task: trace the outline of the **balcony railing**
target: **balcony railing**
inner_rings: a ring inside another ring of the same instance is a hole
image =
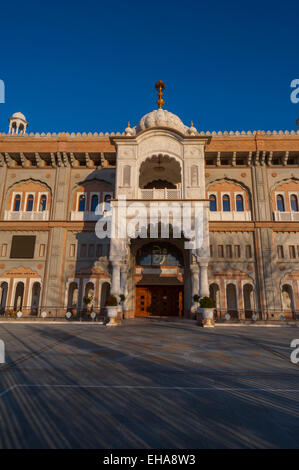
[[[210,211],[209,220],[212,221],[248,221],[252,220],[251,213],[250,211]]]
[[[293,212],[295,211],[290,212],[274,211],[274,220],[277,221],[299,221],[299,212]]]
[[[93,211],[72,211],[71,214],[71,220],[74,221],[96,221],[104,215],[106,217],[111,215],[112,213],[110,209],[110,211],[104,210],[103,213],[97,213]]]
[[[18,221],[22,220],[25,221],[32,220],[39,221],[48,220],[49,218],[49,211],[5,211],[4,218],[6,220],[14,220]]]
[[[71,220],[74,221],[95,221],[99,219],[99,215],[95,215],[97,214],[93,211],[72,211],[71,214]]]
[[[181,199],[181,190],[179,189],[170,189],[165,188],[161,189],[140,189],[140,198],[146,200],[162,199],[171,200]]]

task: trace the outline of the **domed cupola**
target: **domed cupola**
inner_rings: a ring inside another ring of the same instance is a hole
[[[9,134],[15,134],[22,135],[26,133],[26,128],[27,130],[28,123],[24,114],[20,112],[16,112],[8,119],[9,121]]]
[[[187,134],[188,127],[184,125],[180,118],[176,115],[166,110],[160,108],[149,113],[142,117],[138,124],[136,128],[136,132],[138,133],[143,130],[155,127],[164,127],[175,130],[179,131],[180,133]]]
[[[187,135],[199,135],[192,123],[191,128],[190,128],[184,124],[178,116],[162,108],[165,103],[163,99],[163,94],[162,90],[165,89],[165,84],[160,80],[156,83],[155,87],[158,91],[158,98],[157,102],[158,108],[143,116],[137,125],[133,128],[128,127],[125,131],[125,135],[131,136],[147,129],[162,127],[177,131],[182,134]]]

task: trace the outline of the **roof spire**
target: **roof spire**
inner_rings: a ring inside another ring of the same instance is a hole
[[[158,98],[157,102],[156,102],[160,110],[161,109],[162,109],[165,102],[163,99],[163,94],[162,90],[166,89],[165,88],[165,85],[163,81],[159,80],[155,85],[155,87],[158,91]]]

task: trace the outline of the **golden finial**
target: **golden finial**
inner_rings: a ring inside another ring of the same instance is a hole
[[[190,127],[193,127],[193,121],[191,119],[191,123]]]
[[[158,91],[158,98],[157,102],[156,102],[160,110],[161,109],[162,109],[165,103],[162,97],[163,97],[163,92],[161,91],[165,89],[165,85],[163,81],[159,80],[155,85],[155,87]]]
[[[130,128],[130,121],[128,121],[128,126],[126,127]]]

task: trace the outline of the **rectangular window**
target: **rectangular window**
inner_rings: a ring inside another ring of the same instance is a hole
[[[252,252],[251,245],[246,245],[246,258],[251,258],[252,256]]]
[[[289,255],[291,259],[297,258],[296,257],[295,246],[291,245],[289,247]]]
[[[7,255],[7,249],[8,245],[7,244],[3,244],[1,248],[1,255],[2,257],[6,257]]]
[[[299,245],[297,245],[297,255],[299,258]]]
[[[224,250],[223,245],[218,245],[218,256],[219,258],[223,258],[224,256]]]
[[[210,245],[210,257],[213,257],[213,245]]]
[[[234,254],[235,258],[240,258],[240,245],[235,245],[234,248]]]
[[[82,244],[80,248],[80,257],[82,258],[86,257],[86,252],[87,246],[86,244]]]
[[[102,245],[98,244],[96,246],[96,255],[97,257],[101,257],[102,255]]]
[[[45,253],[45,244],[40,244],[39,251],[39,255],[40,257],[44,257]]]
[[[95,248],[94,244],[90,244],[88,248],[88,257],[94,257],[95,249]]]
[[[11,247],[10,258],[34,258],[34,253],[36,238],[36,236],[31,236],[16,235],[12,236],[12,242]]]
[[[70,257],[74,257],[75,255],[75,244],[71,244],[70,246],[69,255]]]
[[[226,245],[226,257],[228,258],[232,258],[232,245]]]
[[[284,258],[284,253],[283,246],[279,245],[277,247],[277,257],[280,259]]]

